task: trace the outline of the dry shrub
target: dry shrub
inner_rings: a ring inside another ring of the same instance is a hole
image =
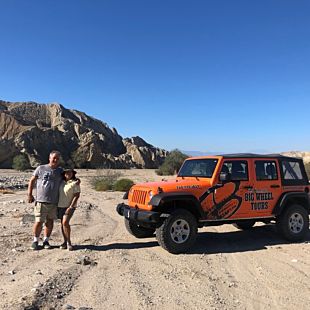
[[[112,190],[114,185],[117,180],[121,175],[121,173],[117,171],[110,169],[99,169],[96,171],[96,175],[94,178],[91,182],[92,187],[97,191],[103,191]]]
[[[0,193],[5,194],[14,194],[14,192],[10,190],[4,189],[0,189]]]

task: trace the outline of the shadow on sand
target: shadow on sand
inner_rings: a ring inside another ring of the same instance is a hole
[[[246,231],[234,231],[218,233],[220,232],[204,232],[198,233],[197,239],[195,244],[187,254],[206,254],[229,253],[245,252],[250,251],[266,250],[268,246],[279,246],[282,244],[289,244],[290,242],[286,241],[278,234],[274,225],[267,225],[261,226],[254,227],[250,230]],[[147,241],[141,242],[123,243],[114,243],[103,245],[92,245],[88,244],[84,245],[76,245],[75,250],[88,249],[94,251],[106,251],[116,249],[125,249],[129,250],[133,249],[150,248],[159,246],[156,241]],[[303,242],[310,242],[310,231]]]
[[[116,249],[127,249],[127,250],[143,248],[149,248],[159,246],[157,242],[155,241],[152,241],[148,242],[143,242],[123,243],[114,243],[103,245],[93,245],[89,244],[83,245],[75,245],[74,248],[75,250],[88,249],[94,251],[106,251]]]
[[[206,232],[198,234],[195,246],[187,253],[192,254],[203,254],[232,253],[252,251],[265,250],[270,246],[279,246],[283,244],[289,244],[291,243],[282,238],[282,236],[278,234],[275,225],[267,225],[254,227],[250,230],[246,231],[237,230],[239,231],[218,233],[212,232]],[[310,232],[308,232],[305,239],[301,242],[310,242]]]

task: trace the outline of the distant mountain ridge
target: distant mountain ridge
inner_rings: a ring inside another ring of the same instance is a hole
[[[189,156],[200,156],[217,155],[222,153],[220,152],[211,152],[197,151],[193,151],[181,150],[181,152]]]
[[[77,110],[67,109],[58,103],[46,104],[41,104],[33,102],[9,102],[0,100],[0,168],[11,168],[13,157],[21,153],[26,155],[32,167],[47,162],[49,152],[55,149],[61,152],[65,165],[94,168],[98,167],[109,168],[157,168],[164,160],[168,153],[167,151],[153,146],[139,137],[122,138],[115,128],[111,128],[105,123]]]

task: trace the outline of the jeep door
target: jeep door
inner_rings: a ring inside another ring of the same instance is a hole
[[[234,185],[235,189],[235,193],[232,199],[238,199],[238,205],[236,205],[234,213],[229,217],[231,219],[238,218],[248,218],[248,211],[250,208],[250,203],[248,199],[248,193],[252,190],[253,184],[253,172],[251,168],[251,159],[241,159],[237,160],[228,160],[224,161],[223,166],[227,166],[231,174],[231,181]]]
[[[280,177],[278,161],[274,159],[262,159],[253,159],[254,176],[255,180],[253,188],[253,194],[251,197],[251,204],[250,213],[254,217],[266,217],[271,216],[273,208],[274,208],[281,194],[281,177]]]
[[[251,169],[249,169],[249,159],[225,159],[220,172],[226,172],[229,176],[229,181],[223,183],[221,187],[217,188],[214,192],[210,193],[202,203],[202,206],[206,213],[206,220],[212,220],[231,219],[238,218],[247,218],[251,206],[250,201],[245,199],[245,194],[248,193],[249,189],[253,188],[253,182],[249,181],[253,179]]]

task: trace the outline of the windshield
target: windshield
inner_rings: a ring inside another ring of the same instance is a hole
[[[218,161],[217,159],[213,159],[209,158],[211,159],[203,159],[189,160],[185,161],[180,170],[178,174],[179,177],[200,177],[211,178],[215,169],[216,165]]]

